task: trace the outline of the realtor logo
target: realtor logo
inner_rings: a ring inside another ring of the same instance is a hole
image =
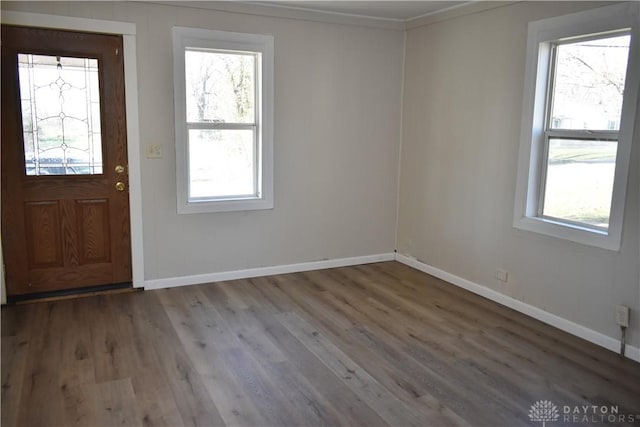
[[[541,400],[534,403],[531,407],[528,415],[530,420],[537,422],[542,422],[542,427],[546,427],[546,422],[550,422],[557,421],[559,417],[558,407],[550,401],[546,400]]]
[[[546,427],[546,423],[559,421],[563,423],[574,423],[582,425],[597,424],[613,424],[617,423],[624,424],[640,423],[640,413],[620,413],[618,405],[571,405],[556,406],[551,400],[539,400],[530,407],[528,415],[530,422],[542,422],[542,427]]]

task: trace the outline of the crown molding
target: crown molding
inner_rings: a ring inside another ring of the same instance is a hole
[[[404,20],[400,19],[385,18],[305,8],[258,1],[204,1],[200,0],[190,1],[169,0],[165,1],[157,0],[133,0],[137,2],[176,7],[186,7],[204,10],[210,10],[229,13],[233,13],[317,22],[366,27],[400,31],[408,30],[452,19],[518,3],[525,0],[499,0],[493,1],[473,0],[444,9]]]
[[[516,3],[524,0],[503,1],[501,0],[495,1],[473,0],[444,9],[408,19],[385,18],[355,14],[336,12],[276,4],[268,2],[255,1],[242,1],[166,0],[129,0],[133,3],[150,4],[171,7],[189,8],[229,13],[250,15],[315,22],[357,26],[398,31],[403,31],[423,26]]]
[[[204,10],[209,10],[230,13],[235,13],[268,17],[347,25],[402,31],[405,29],[405,21],[401,20],[380,18],[334,12],[330,12],[294,7],[255,2],[231,1],[182,1],[172,0],[166,1],[148,0],[137,0],[134,2],[176,7],[186,7]]]
[[[482,12],[489,10],[511,5],[520,2],[524,0],[498,1],[492,1],[474,0],[460,5],[456,5],[446,9],[409,19],[405,21],[405,29],[408,30],[424,26],[430,25],[435,23],[449,20],[464,16]]]

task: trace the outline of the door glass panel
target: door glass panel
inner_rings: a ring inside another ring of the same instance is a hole
[[[100,120],[100,107],[97,59],[64,57],[26,54],[18,54],[18,62],[26,175],[81,175],[102,174],[103,170]]]

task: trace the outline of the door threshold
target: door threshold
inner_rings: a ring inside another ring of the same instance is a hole
[[[24,295],[8,296],[7,300],[7,304],[12,305],[17,305],[31,303],[56,301],[108,294],[117,294],[133,292],[138,292],[144,288],[133,288],[131,281],[123,283],[85,287],[79,288],[55,291],[44,292]]]

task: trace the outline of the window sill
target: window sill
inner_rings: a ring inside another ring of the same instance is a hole
[[[532,232],[590,246],[618,252],[620,248],[621,238],[620,234],[610,229],[608,231],[598,230],[544,218],[536,217],[524,217],[514,220],[513,226],[518,229]]]
[[[178,203],[178,214],[191,214],[204,213],[227,212],[241,211],[260,210],[266,210],[273,209],[273,200],[251,198],[251,199],[218,200],[214,201],[202,201],[182,203]]]

